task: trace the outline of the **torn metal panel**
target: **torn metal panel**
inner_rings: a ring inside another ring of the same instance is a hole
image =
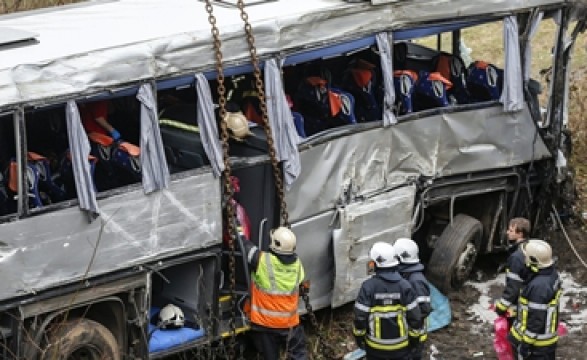
[[[379,127],[343,136],[335,140],[301,148],[302,173],[286,196],[291,219],[295,221],[335,208],[337,204],[407,183],[411,179],[422,175],[430,178],[510,167],[552,156],[540,137],[528,109],[515,113],[504,113],[500,105],[486,108],[438,114],[402,122],[387,128]]]
[[[329,306],[332,292],[332,280],[334,277],[334,260],[332,254],[331,242],[332,238],[332,220],[335,215],[335,211],[329,211],[313,217],[292,224],[292,229],[296,235],[297,240],[296,251],[302,261],[306,275],[306,279],[310,280],[311,285],[310,294],[310,298],[313,308],[323,308]],[[301,310],[305,311],[301,303]]]
[[[36,292],[50,287],[74,282],[83,278],[86,271],[88,277],[107,273],[161,258],[207,247],[221,243],[221,214],[220,185],[211,173],[200,173],[192,176],[174,180],[169,189],[145,195],[141,187],[125,193],[109,197],[99,201],[101,218],[88,225],[87,216],[76,207],[55,211],[9,223],[0,224],[3,242],[0,248],[0,271],[4,283],[0,290],[0,300]],[[100,235],[101,224],[104,230]]]
[[[355,300],[363,281],[368,278],[367,271],[369,250],[374,243],[380,241],[392,243],[400,237],[411,237],[412,213],[416,190],[416,186],[406,186],[383,194],[361,202],[353,203],[339,210],[340,218],[340,228],[334,231],[333,242],[335,265],[335,280],[331,306],[336,307]]]

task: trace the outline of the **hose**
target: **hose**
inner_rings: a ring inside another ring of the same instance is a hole
[[[587,264],[581,257],[572,243],[565,229],[559,216],[555,206],[553,203],[552,208],[554,213],[556,217],[558,223],[564,235],[572,250],[577,258],[585,268],[587,268]]]

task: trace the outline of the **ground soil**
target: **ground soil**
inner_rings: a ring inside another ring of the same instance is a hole
[[[463,288],[448,295],[452,312],[452,321],[450,325],[429,335],[425,359],[430,359],[430,346],[434,345],[440,353],[433,359],[440,360],[476,359],[481,360],[497,359],[493,349],[493,328],[491,322],[484,322],[471,316],[470,308],[479,301],[480,292],[474,286],[466,285]],[[328,358],[342,359],[344,354],[355,347],[352,337],[352,304],[336,310],[322,310],[318,315],[323,328],[322,333],[332,351]],[[551,225],[550,231],[544,236],[553,246],[554,255],[558,257],[557,267],[562,272],[567,272],[572,275],[576,282],[583,286],[587,285],[587,268],[581,264],[572,250],[561,229]],[[586,360],[587,340],[587,328],[583,327],[560,339],[556,358],[566,360]],[[587,258],[587,235],[584,224],[578,219],[566,221],[565,228],[573,245],[581,256]],[[480,260],[473,274],[474,281],[484,281],[495,277],[498,265],[506,259],[504,255],[493,255]],[[571,297],[571,301],[560,306],[572,311],[568,313],[561,313],[561,319],[564,323],[574,312],[578,312],[587,306],[587,299]],[[318,349],[315,333],[308,328],[311,342],[316,350]],[[492,289],[491,294],[496,300],[501,294],[501,288]],[[314,359],[327,358],[315,353]]]

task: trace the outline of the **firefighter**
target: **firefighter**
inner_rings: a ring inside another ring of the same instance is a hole
[[[371,247],[369,255],[375,267],[375,274],[363,283],[355,303],[353,332],[358,346],[365,350],[367,360],[388,359],[397,359],[412,360],[410,344],[418,344],[420,334],[416,331],[422,328],[422,319],[415,292],[407,280],[401,277],[397,270],[399,263],[392,245],[384,242],[377,242]]]
[[[412,360],[418,360],[422,359],[422,355],[424,343],[427,339],[427,327],[426,320],[428,316],[432,311],[429,284],[423,273],[424,267],[420,262],[419,255],[419,248],[416,242],[411,239],[405,238],[399,238],[393,245],[399,260],[398,271],[402,277],[409,281],[416,294],[419,307],[422,317],[423,326],[418,331],[420,335],[420,340],[418,343],[412,342]]]
[[[270,232],[270,241],[269,251],[261,251],[250,241],[244,241],[247,257],[251,266],[252,276],[252,284],[250,310],[251,334],[254,344],[265,360],[278,360],[280,356],[280,345],[285,342],[288,359],[295,360],[308,359],[304,330],[301,325],[298,312],[299,288],[305,276],[303,266],[296,253],[296,236],[291,230],[285,227],[279,227]]]
[[[550,245],[546,241],[533,239],[525,243],[522,247],[529,272],[528,280],[520,294],[517,307],[517,315],[508,335],[508,339],[511,344],[515,354],[519,355],[522,359],[533,360],[554,360],[558,337],[558,326],[559,304],[561,293],[561,281],[555,268]]]
[[[507,260],[506,269],[506,281],[505,288],[501,297],[495,304],[495,311],[500,316],[508,316],[508,307],[514,309],[517,302],[520,291],[527,276],[528,271],[525,264],[525,257],[520,247],[527,241],[530,231],[530,224],[528,220],[524,218],[514,218],[510,220],[507,231],[507,235],[510,246],[508,250],[510,255]],[[509,317],[508,320],[511,324],[514,318]]]

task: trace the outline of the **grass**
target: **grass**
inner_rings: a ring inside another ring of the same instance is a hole
[[[79,2],[81,0],[0,0],[0,14],[4,14],[27,10],[42,8],[57,6]]]

